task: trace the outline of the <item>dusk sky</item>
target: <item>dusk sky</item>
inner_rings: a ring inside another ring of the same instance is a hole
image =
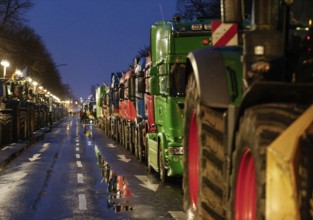
[[[165,20],[171,20],[176,10],[176,0],[33,0],[35,5],[28,13],[28,23],[41,37],[56,64],[60,72],[63,83],[69,84],[76,98],[87,98],[90,94],[92,85],[100,84],[104,81],[109,83],[109,77],[110,73],[129,69],[127,65],[131,64],[138,51],[149,45],[149,29],[156,21]]]

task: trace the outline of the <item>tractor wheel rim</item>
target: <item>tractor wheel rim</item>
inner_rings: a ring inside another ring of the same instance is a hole
[[[196,117],[196,113],[194,111],[192,114],[189,131],[188,142],[188,169],[189,177],[188,175],[189,181],[189,188],[190,200],[192,208],[196,208],[197,203],[198,199],[199,181],[198,179],[199,163],[199,151],[198,134],[198,130]]]
[[[254,159],[250,149],[246,149],[241,157],[236,184],[235,201],[234,206],[235,218],[237,220],[241,219],[250,220],[256,220],[257,193],[256,178],[256,173]]]

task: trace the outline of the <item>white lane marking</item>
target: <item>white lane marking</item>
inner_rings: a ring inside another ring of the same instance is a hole
[[[79,143],[76,143],[76,146],[79,146]]]
[[[80,183],[84,183],[83,178],[83,174],[78,173],[77,176],[77,182]]]
[[[76,162],[78,167],[83,167],[82,164],[82,162],[80,161],[78,161]]]
[[[42,153],[47,150],[50,145],[50,143],[44,143],[42,147],[44,147],[38,152]]]
[[[155,192],[156,192],[159,186],[159,184],[155,184],[151,183],[147,176],[143,175],[136,175],[134,176],[142,182],[142,184],[139,184],[139,185]]]
[[[76,159],[80,159],[80,154],[76,154]]]
[[[45,143],[44,142],[43,147],[49,147],[50,143]]]
[[[186,219],[186,214],[182,211],[169,211],[169,212],[172,216],[174,219],[178,220],[182,220]]]
[[[110,148],[115,148],[117,146],[111,143],[110,143],[106,146]]]
[[[10,146],[7,146],[1,149],[1,150],[5,151],[3,150],[10,149],[14,149],[15,143],[11,143],[13,144],[10,144]]]
[[[78,195],[79,201],[79,209],[82,210],[87,210],[87,205],[86,198],[85,194],[80,194]]]
[[[79,149],[80,148],[76,147],[76,151],[79,151]]]
[[[7,176],[10,178],[7,178],[11,181],[17,182],[18,181],[22,179],[28,175],[27,173],[21,172],[17,172],[13,173]],[[4,179],[6,179],[5,177]]]
[[[120,161],[127,162],[128,162],[132,159],[126,159],[126,156],[124,155],[116,155],[118,156]]]
[[[34,154],[32,158],[28,158],[28,160],[32,162],[41,158],[40,157],[41,154]]]

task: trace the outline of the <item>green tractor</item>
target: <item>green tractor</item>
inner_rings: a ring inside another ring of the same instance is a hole
[[[181,176],[183,173],[183,165],[182,161],[183,155],[182,141],[183,137],[183,118],[186,80],[185,76],[186,58],[188,52],[197,49],[211,46],[211,19],[207,19],[187,20],[176,17],[173,22],[169,22],[163,21],[155,23],[151,28],[151,53],[152,63],[151,68],[147,71],[148,79],[147,81],[149,90],[148,94],[153,96],[154,102],[154,106],[149,105],[147,110],[149,113],[149,108],[153,108],[156,131],[151,132],[147,132],[148,166],[149,171],[152,168],[159,173],[161,181],[166,181],[167,176]]]
[[[313,143],[313,85],[307,82],[299,82],[303,65],[299,61],[303,51],[295,48],[300,46],[293,39],[291,26],[298,22],[308,14],[306,10],[312,10],[313,2],[306,0],[245,0],[223,0],[222,5],[222,25],[236,24],[239,28],[239,47],[225,46],[212,47],[195,51],[189,54],[186,69],[188,80],[186,91],[184,127],[184,173],[183,177],[184,207],[188,219],[293,219],[312,219],[312,199],[313,177],[312,171]],[[306,77],[312,75],[312,64],[308,63],[311,58],[306,55]],[[249,29],[243,29],[250,20]]]

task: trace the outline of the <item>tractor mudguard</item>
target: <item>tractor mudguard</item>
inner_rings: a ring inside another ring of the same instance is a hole
[[[250,107],[267,103],[296,103],[299,105],[310,105],[313,101],[313,84],[288,83],[280,82],[259,81],[261,82],[255,82],[246,93],[242,100],[242,102],[239,107],[232,107],[232,111],[229,112],[228,119],[230,118],[235,123],[230,126],[234,128],[229,134],[232,139],[232,141],[227,144],[227,153],[231,152],[234,147],[235,139],[234,135],[238,129],[239,125],[240,119],[243,115],[246,109],[250,108]],[[227,106],[230,107],[231,105]]]
[[[201,91],[198,91],[200,95],[200,102],[207,106],[221,108],[226,108],[233,101],[230,94],[233,92],[229,85],[227,77],[227,70],[229,66],[228,64],[226,64],[225,54],[232,54],[232,57],[237,60],[230,65],[236,65],[240,62],[240,57],[242,53],[242,48],[238,47],[212,47],[198,50],[191,52],[188,56],[187,69],[187,73],[190,74],[192,70],[198,85],[197,88]],[[241,93],[240,89],[240,87],[237,88],[237,93]]]
[[[238,121],[246,109],[256,105],[267,103],[294,103],[306,105],[313,103],[313,84],[303,83],[292,83],[261,81],[253,84],[247,92],[244,97],[240,106],[238,115],[237,116]]]

